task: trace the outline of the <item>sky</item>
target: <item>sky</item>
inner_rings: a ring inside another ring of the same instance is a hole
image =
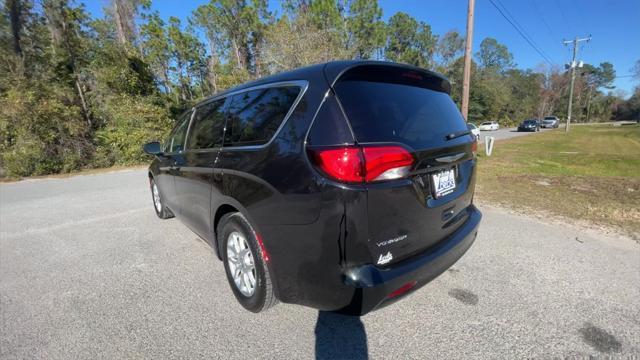
[[[502,7],[504,13],[514,21],[551,63],[561,66],[571,60],[571,47],[563,45],[563,40],[592,36],[591,41],[580,43],[577,59],[596,66],[606,60],[613,64],[617,74],[614,85],[628,96],[640,82],[629,76],[634,63],[640,59],[640,0],[492,0],[496,4]],[[498,11],[490,0],[476,0],[473,45],[474,53],[478,51],[480,42],[486,37],[492,37],[508,47],[518,67],[535,69],[542,64],[548,64],[544,57],[537,52]],[[384,20],[401,11],[429,24],[436,35],[454,29],[465,35],[468,0],[379,0]],[[174,16],[185,19],[200,5],[207,0],[153,0],[152,9],[158,10],[163,18]],[[102,16],[102,8],[107,4],[107,0],[84,1],[88,11],[95,16]],[[272,11],[280,12],[279,0],[270,0],[269,5]]]

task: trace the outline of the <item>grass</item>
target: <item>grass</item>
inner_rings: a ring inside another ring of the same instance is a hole
[[[497,142],[490,158],[481,152],[478,173],[477,198],[482,201],[518,210],[531,211],[589,222],[595,225],[618,228],[636,239],[640,239],[640,126],[635,125],[615,127],[611,125],[591,125],[587,126],[574,126],[567,135],[562,129]]]

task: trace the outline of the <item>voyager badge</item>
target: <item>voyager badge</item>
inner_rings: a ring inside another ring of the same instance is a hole
[[[407,235],[405,234],[394,238],[387,240],[379,242],[376,245],[379,247],[390,245],[397,242],[404,240],[407,238]]]

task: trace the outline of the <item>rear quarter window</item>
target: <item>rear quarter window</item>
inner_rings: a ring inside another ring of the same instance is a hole
[[[467,130],[467,126],[455,104],[447,93],[422,87],[403,84],[357,80],[338,81],[335,87],[354,134],[358,142],[399,142],[410,146],[415,149],[436,147],[444,144],[446,135],[457,132]]]
[[[252,90],[233,95],[228,111],[227,129],[225,135],[225,145],[232,146],[263,145],[267,143],[275,134],[295,101],[301,90],[299,86],[287,86],[285,87],[275,87]]]
[[[221,99],[207,103],[198,107],[194,116],[188,140],[188,149],[205,149],[217,147],[222,144],[222,137],[225,124],[225,118],[223,110],[225,99]]]
[[[191,117],[193,113],[193,109],[190,109],[182,114],[178,120],[178,124],[174,130],[173,130],[163,146],[164,152],[171,153],[180,152],[184,150],[184,145],[186,133],[188,128]]]
[[[323,103],[315,118],[307,139],[307,143],[312,146],[327,145],[352,144],[354,140],[345,118],[334,95],[330,94]]]

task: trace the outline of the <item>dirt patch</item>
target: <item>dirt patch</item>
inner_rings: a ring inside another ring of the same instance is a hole
[[[576,176],[540,176],[524,174],[508,174],[510,175],[486,176],[481,175],[477,186],[476,197],[479,201],[515,210],[519,212],[534,213],[549,218],[561,218],[585,221],[592,224],[596,227],[610,227],[640,242],[640,179],[634,178],[611,178]]]

